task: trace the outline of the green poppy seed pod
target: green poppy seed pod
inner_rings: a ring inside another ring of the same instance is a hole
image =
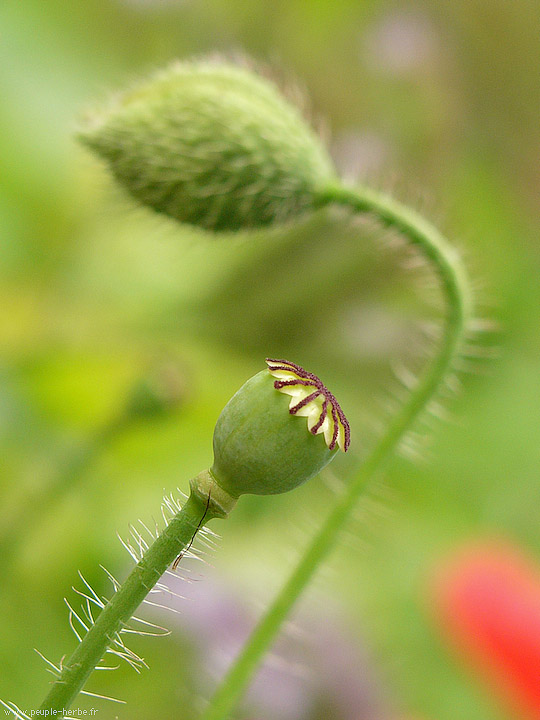
[[[79,134],[79,139],[108,163],[116,179],[140,202],[177,220],[215,231],[231,231],[266,226],[291,219],[313,207],[315,191],[335,177],[332,165],[321,142],[302,117],[298,109],[287,101],[270,81],[243,67],[210,61],[174,64],[121,95],[102,113],[95,116]]]
[[[258,373],[245,383],[227,404],[217,421],[214,433],[214,463],[210,469],[195,479],[195,487],[201,496],[207,495],[213,482],[231,498],[236,498],[242,494],[275,494],[288,491],[310,479],[332,460],[339,448],[346,452],[350,443],[350,432],[347,420],[336,399],[317,376],[288,361],[267,359],[268,368]]]

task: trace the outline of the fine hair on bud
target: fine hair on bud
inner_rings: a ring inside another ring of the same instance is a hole
[[[320,139],[303,118],[300,110],[284,98],[272,81],[242,66],[212,59],[187,62],[176,62],[115,98],[103,112],[96,113],[79,133],[79,139],[106,161],[118,182],[140,202],[179,221],[214,231],[235,231],[286,222],[313,208],[316,192],[335,177],[332,164]]]

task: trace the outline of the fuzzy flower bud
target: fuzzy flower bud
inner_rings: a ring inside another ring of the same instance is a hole
[[[268,368],[258,373],[245,383],[227,404],[217,421],[214,433],[214,462],[210,470],[197,477],[194,485],[199,484],[199,495],[204,496],[215,481],[219,492],[223,491],[233,499],[243,494],[275,494],[289,491],[317,474],[336,454],[338,447],[346,452],[350,443],[349,425],[336,399],[315,375],[288,361],[267,359]]]
[[[215,231],[232,231],[269,225],[293,218],[313,206],[314,192],[334,177],[331,163],[322,144],[295,107],[286,101],[271,82],[242,67],[213,61],[199,61],[174,64],[119,96],[103,113],[96,115],[78,137],[107,162],[118,182],[142,203],[177,220]]]

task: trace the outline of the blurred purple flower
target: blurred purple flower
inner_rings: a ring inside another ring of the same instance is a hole
[[[338,720],[387,720],[389,716],[385,710],[372,669],[357,640],[352,639],[350,629],[342,628],[337,618],[338,612],[327,608],[324,618],[303,616],[295,618],[294,637],[286,628],[263,663],[246,697],[245,706],[255,713],[256,720],[306,720],[314,715],[318,708],[323,708],[326,715]],[[180,579],[168,583],[173,591],[185,596],[179,607],[181,614],[174,616],[177,624],[199,650],[207,677],[197,673],[202,683],[200,691],[209,696],[209,685],[219,682],[249,636],[256,620],[245,601],[221,580],[211,574],[199,582],[187,583]]]
[[[375,68],[399,75],[406,75],[423,69],[435,60],[437,52],[437,35],[432,25],[424,15],[407,11],[399,11],[384,16],[367,34],[364,40],[364,46],[367,64]]]

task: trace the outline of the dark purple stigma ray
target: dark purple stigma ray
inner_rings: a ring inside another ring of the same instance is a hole
[[[344,451],[346,452],[350,445],[350,427],[348,421],[339,404],[336,399],[336,409],[343,426],[345,438],[344,439]]]
[[[336,411],[342,425],[344,429],[344,452],[346,452],[350,445],[350,427],[347,419],[334,395],[328,391],[328,395],[331,397],[332,412],[335,424],[337,425],[338,421],[334,414]]]
[[[327,415],[328,400],[326,397],[323,402],[321,413],[319,418],[316,424],[311,428],[310,432],[315,435],[322,425]]]
[[[282,369],[287,370],[291,372],[302,370],[300,367],[288,361],[280,359],[275,359],[267,358],[266,360],[267,364],[271,364],[275,366],[275,369]]]
[[[299,375],[298,371],[294,368],[289,367],[285,365],[275,365],[271,364],[273,365],[269,365],[269,368],[273,370],[281,370],[292,373],[298,375]]]
[[[321,394],[319,389],[318,389],[312,393],[304,398],[295,405],[289,410],[290,414],[296,414],[299,410],[317,397]]]
[[[278,359],[266,358],[266,363],[285,365],[291,367],[295,370],[305,371],[302,367],[296,364],[291,362],[284,359]]]
[[[285,360],[274,360],[267,357],[266,362],[276,366],[271,369],[278,370],[283,370],[289,372],[294,372],[302,378],[305,379],[310,379],[323,387],[322,383],[318,377],[296,364]],[[278,363],[278,365],[274,364]]]
[[[347,419],[335,397],[315,374],[309,372],[300,366],[287,360],[266,358],[270,370],[280,370],[298,375],[295,379],[285,380],[275,380],[274,386],[278,391],[281,387],[298,385],[315,387],[316,390],[298,403],[288,410],[291,414],[295,414],[303,407],[320,395],[324,398],[320,416],[317,422],[309,431],[313,434],[317,434],[327,415],[328,405],[330,405],[333,423],[333,433],[331,442],[328,447],[331,451],[336,447],[339,431],[340,421],[344,431],[344,451],[346,452],[350,445],[350,427]]]
[[[277,389],[288,386],[300,385],[307,386],[313,386],[318,387],[313,381],[309,381],[303,380],[296,378],[297,379],[285,380],[276,380],[274,383],[274,387]]]
[[[338,435],[339,431],[339,426],[337,413],[334,405],[332,402],[331,407],[332,417],[334,422],[333,433],[331,442],[329,445],[329,449],[332,450],[335,448]]]

